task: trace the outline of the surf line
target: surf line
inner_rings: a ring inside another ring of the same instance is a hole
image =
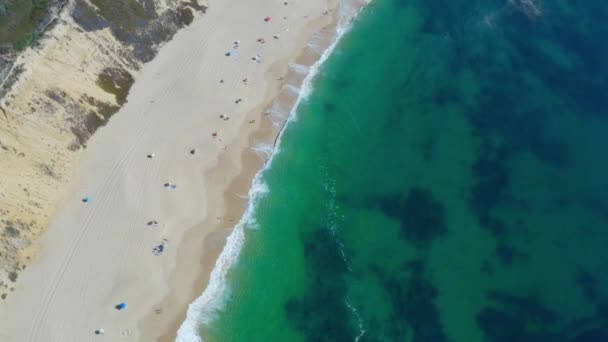
[[[281,128],[274,143],[274,151],[254,177],[251,188],[248,193],[249,201],[244,214],[228,237],[224,248],[220,254],[210,275],[208,284],[202,294],[193,302],[188,307],[186,318],[177,332],[176,342],[202,342],[198,332],[201,324],[205,325],[213,321],[217,313],[226,299],[227,288],[226,279],[228,272],[235,263],[244,243],[244,227],[256,225],[254,217],[257,202],[268,192],[267,186],[262,179],[264,172],[270,167],[275,156],[280,153],[280,143],[284,132],[290,123],[297,119],[297,110],[300,104],[311,94],[313,89],[312,84],[321,67],[327,60],[345,34],[351,30],[356,18],[372,0],[356,1],[352,5],[350,0],[342,0],[339,6],[340,10],[340,15],[334,38],[330,44],[324,51],[318,60],[310,67],[309,72],[303,80],[299,95],[287,119]]]

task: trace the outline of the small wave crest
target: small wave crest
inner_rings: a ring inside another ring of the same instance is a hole
[[[310,69],[310,66],[296,63],[289,63],[289,69],[294,72],[298,74],[305,75],[307,75]]]
[[[262,179],[262,173],[257,173],[254,179],[253,184],[248,193],[250,200],[244,216],[235,227],[232,232],[228,237],[224,248],[217,260],[215,265],[210,275],[209,282],[202,295],[189,305],[186,319],[182,324],[178,331],[176,342],[198,342],[202,341],[199,335],[198,329],[200,324],[207,324],[213,320],[219,308],[223,306],[224,302],[229,296],[229,288],[225,285],[228,272],[236,260],[244,242],[244,227],[250,225],[255,227],[256,223],[253,217],[254,208],[258,199],[268,192],[268,188]]]
[[[318,73],[319,68],[327,59],[333,51],[340,40],[349,29],[353,20],[365,4],[369,4],[370,0],[342,0],[340,4],[340,15],[334,39],[331,43],[322,53],[318,61],[310,67],[300,89],[298,97],[283,128],[279,133],[274,148],[264,166],[255,176],[248,194],[249,200],[245,213],[228,237],[225,245],[210,275],[208,284],[201,296],[189,305],[186,318],[178,330],[176,342],[201,342],[202,339],[199,334],[199,328],[201,324],[208,324],[213,321],[229,296],[230,290],[226,281],[228,272],[237,260],[245,240],[245,228],[257,228],[254,216],[257,203],[269,190],[263,179],[263,173],[271,166],[273,158],[280,153],[280,141],[287,126],[296,119],[297,108],[302,101],[308,98],[313,89],[312,81]]]
[[[274,146],[271,144],[265,143],[261,143],[252,148],[256,153],[259,156],[265,159],[265,160],[269,158],[272,154],[274,150]]]

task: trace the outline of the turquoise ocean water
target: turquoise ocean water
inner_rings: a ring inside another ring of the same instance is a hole
[[[603,1],[531,0],[375,0],[358,18],[353,28],[341,41],[314,81],[314,92],[297,108],[297,119],[288,125],[281,140],[280,151],[261,177],[267,191],[256,203],[237,262],[228,272],[223,300],[198,329],[208,341],[608,341],[608,160],[605,152],[608,145],[608,7]]]

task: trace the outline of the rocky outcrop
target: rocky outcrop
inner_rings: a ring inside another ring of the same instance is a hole
[[[162,43],[167,41],[179,30],[205,11],[205,4],[196,1],[158,0],[68,0],[56,13],[51,11],[44,31],[32,46],[18,54],[0,54],[5,66],[4,72],[0,72],[0,296],[9,293],[19,273],[35,255],[35,242],[44,230],[65,185],[68,181],[88,139],[100,126],[104,125],[126,100],[128,92],[141,65],[154,57]]]

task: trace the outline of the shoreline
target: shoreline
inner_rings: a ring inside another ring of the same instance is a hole
[[[167,322],[165,317],[152,313],[143,318],[139,324],[142,335],[142,341],[175,341],[177,332],[187,317],[188,306],[199,296],[208,285],[210,275],[220,254],[224,248],[228,237],[245,212],[249,199],[247,195],[255,175],[263,168],[271,154],[262,157],[255,147],[261,145],[270,145],[274,151],[278,137],[289,117],[289,113],[296,103],[298,94],[290,94],[286,87],[293,86],[301,86],[307,74],[299,74],[290,67],[291,63],[309,68],[321,57],[308,46],[310,39],[306,39],[305,45],[300,48],[288,59],[276,63],[265,75],[270,83],[278,78],[284,79],[273,89],[269,89],[264,104],[249,113],[259,116],[255,129],[246,129],[245,137],[239,146],[230,146],[231,150],[222,154],[217,166],[207,172],[206,179],[217,179],[231,165],[237,164],[236,173],[230,177],[231,181],[225,187],[216,185],[217,189],[206,189],[208,195],[222,191],[222,203],[210,206],[209,215],[200,226],[193,227],[185,233],[184,240],[197,237],[197,230],[202,226],[213,226],[211,232],[202,237],[204,246],[197,260],[202,268],[197,274],[187,302],[183,303],[173,314],[174,318]],[[186,272],[191,272],[193,268],[185,266],[193,262],[191,253],[178,254],[178,263],[185,270],[175,270],[170,279],[172,293],[185,286],[181,282]],[[334,31],[338,20],[336,11],[339,7],[339,0],[330,0],[328,7],[331,18],[329,22],[324,18],[319,18],[320,23],[313,25],[317,27],[322,26],[312,34],[328,29]],[[269,113],[276,104],[288,111],[280,117],[273,119],[266,118],[262,113]],[[171,300],[175,300],[175,295],[170,293],[156,306],[165,308]],[[158,323],[167,327],[163,330],[157,329]]]
[[[306,73],[300,74],[290,69],[290,73],[284,77],[288,79],[295,75],[297,88],[297,92],[289,94],[284,87],[292,85],[286,80],[281,91],[271,103],[280,104],[282,95],[288,98],[287,105],[279,105],[280,110],[288,114],[275,122],[279,127],[274,126],[274,133],[265,138],[273,142],[267,157],[259,167],[254,167],[247,182],[248,195],[244,207],[240,210],[239,221],[228,232],[224,231],[226,241],[221,252],[215,257],[216,261],[213,268],[205,270],[207,283],[202,294],[193,301],[188,308],[187,316],[179,328],[176,342],[199,342],[205,338],[205,332],[201,331],[202,323],[208,323],[214,319],[212,316],[220,306],[226,292],[226,275],[238,258],[243,243],[245,226],[250,223],[252,212],[259,194],[266,192],[260,178],[265,169],[271,164],[273,158],[279,151],[280,140],[284,130],[292,120],[296,120],[295,111],[301,100],[306,98],[310,93],[309,86],[316,76],[319,67],[325,62],[346,32],[350,30],[353,21],[360,11],[368,5],[369,1],[362,0],[347,2],[334,0],[331,7],[332,19],[330,24],[316,31],[323,36],[316,39],[319,45],[314,48],[308,45],[301,49],[295,63],[299,67],[306,67]],[[255,153],[245,149],[243,153],[243,160],[248,151],[255,157]]]
[[[189,75],[188,67],[192,68],[207,79],[219,71],[232,78],[229,89],[239,88],[238,70],[214,67],[212,61],[205,61],[196,69],[197,57],[190,56],[183,62],[175,58],[179,51],[166,51],[178,44],[192,46],[182,37],[205,26],[201,21],[213,21],[222,27],[217,32],[200,31],[229,45],[234,37],[221,15],[213,16],[216,9],[238,22],[252,16],[259,20],[268,13],[281,13],[282,4],[241,5],[248,14],[246,18],[234,13],[233,6],[211,2],[208,13],[180,33],[159,52],[157,58],[145,66],[137,77],[127,104],[110,123],[95,135],[68,189],[64,205],[41,241],[40,257],[25,271],[23,277],[0,316],[0,335],[8,341],[37,341],[42,335],[49,341],[87,340],[95,337],[101,340],[144,340],[148,333],[169,341],[176,336],[171,331],[185,314],[184,309],[165,307],[160,315],[155,314],[155,306],[166,300],[175,302],[175,296],[186,306],[199,295],[208,274],[199,272],[202,259],[211,268],[221,249],[230,227],[221,228],[227,221],[209,229],[213,210],[222,211],[224,201],[230,202],[228,212],[235,210],[233,222],[239,221],[239,201],[243,210],[247,201],[239,196],[238,189],[246,189],[257,170],[252,165],[265,163],[251,148],[256,132],[264,132],[264,125],[257,129],[247,121],[255,118],[257,126],[265,119],[260,112],[266,107],[273,87],[279,93],[281,84],[271,78],[250,82],[247,99],[266,99],[246,110],[235,110],[229,123],[240,122],[239,126],[219,129],[220,139],[209,145],[209,135],[217,125],[217,114],[206,114],[203,119],[187,104],[208,103],[182,85],[204,80]],[[319,0],[299,8],[297,14],[305,16],[283,23],[292,31],[281,36],[277,52],[268,52],[266,58],[284,62],[284,69],[331,16],[324,16],[326,1]],[[169,237],[169,246],[163,257],[149,256],[151,247],[163,236]],[[178,276],[180,267],[195,276],[191,297],[178,291],[189,283]],[[153,214],[165,220],[154,234],[146,231],[145,222]],[[187,150],[188,145],[197,147],[197,158],[173,154],[175,146]],[[183,186],[171,193],[159,186],[168,178]],[[232,96],[223,93],[206,95],[210,102],[232,101]],[[129,309],[117,314],[112,306],[122,300],[128,301]],[[224,54],[204,44],[195,51],[203,56],[207,53]],[[248,42],[241,50],[253,54],[260,46]],[[158,156],[152,162],[144,158],[151,145]],[[169,111],[183,115],[184,119],[175,120],[162,115]],[[217,104],[203,109],[221,113],[226,105]],[[154,81],[167,73],[160,70],[175,70],[165,82]],[[197,260],[188,259],[188,249],[202,254]],[[214,191],[230,196],[217,203]],[[83,205],[78,199],[91,194],[91,202]],[[92,332],[99,328],[105,329],[105,335],[96,337]],[[205,248],[201,249],[191,235],[203,240]],[[162,317],[162,328],[149,317]],[[158,136],[171,139],[160,146]],[[246,32],[247,40],[255,39],[255,33]],[[289,4],[286,10],[294,11],[298,4]],[[259,81],[266,85],[260,97]],[[267,75],[258,69],[247,73]],[[221,65],[227,59],[214,57]],[[191,189],[203,189],[204,194],[196,193]],[[169,318],[172,308],[178,316]],[[247,32],[247,23],[238,26]],[[179,289],[172,287],[174,282],[180,283]],[[302,43],[293,48],[293,40]],[[244,139],[243,128],[250,134]],[[272,71],[276,62],[266,69]],[[184,186],[192,191],[180,191]],[[232,176],[224,177],[229,170]],[[202,135],[198,126],[204,127]]]

